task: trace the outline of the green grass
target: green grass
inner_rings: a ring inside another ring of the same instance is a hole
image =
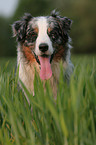
[[[48,80],[46,83],[46,93],[44,93],[43,85],[37,75],[35,78],[34,84],[35,86],[35,96],[33,97],[26,89],[22,83],[22,85],[26,92],[29,98],[30,102],[30,107],[27,101],[22,92],[23,91],[18,91],[17,83],[18,81],[18,71],[14,78],[15,68],[15,59],[10,59],[9,62],[5,62],[6,60],[1,59],[0,64],[0,145],[95,145],[96,143],[96,56],[72,56],[72,60],[75,65],[74,73],[71,78],[69,87],[63,80],[62,65],[60,65],[61,69],[61,73],[59,82],[58,87],[57,99],[55,102],[52,93],[52,88],[51,88]]]

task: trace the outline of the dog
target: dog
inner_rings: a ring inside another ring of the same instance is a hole
[[[16,21],[12,26],[13,30],[13,34],[14,38],[16,35],[16,39],[18,43],[17,52],[17,66],[19,66],[19,78],[23,83],[30,93],[34,92],[34,82],[35,70],[38,72],[42,81],[49,80],[50,80],[51,84],[53,87],[53,91],[56,92],[56,85],[58,84],[60,73],[60,63],[62,60],[64,71],[64,77],[67,82],[69,82],[74,67],[72,63],[71,64],[70,56],[71,44],[70,46],[71,39],[69,36],[69,32],[72,24],[72,20],[66,17],[61,17],[58,12],[57,13],[54,9],[49,16],[45,16],[33,17],[31,14],[27,13],[20,19],[22,20]]]

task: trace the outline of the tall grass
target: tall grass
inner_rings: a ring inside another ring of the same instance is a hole
[[[75,69],[70,81],[69,85],[66,84],[63,78],[63,71],[62,65],[60,65],[61,69],[61,73],[60,78],[58,85],[57,98],[55,101],[49,81],[47,81],[45,85],[46,87],[46,92],[44,91],[43,84],[37,74],[34,82],[35,87],[34,92],[35,90],[35,96],[29,93],[22,82],[21,83],[30,101],[30,106],[28,103],[24,95],[21,90],[18,90],[18,69],[15,77],[14,75],[15,71],[14,67],[9,69],[6,73],[6,71],[10,64],[10,60],[5,66],[0,68],[0,145],[95,145],[96,143],[96,57],[91,57],[85,56],[87,57],[73,57],[73,61],[75,65]]]

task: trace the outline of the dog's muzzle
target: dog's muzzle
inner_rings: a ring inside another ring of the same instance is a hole
[[[40,65],[40,62],[38,57],[34,51],[31,52],[33,53],[36,60],[39,65]],[[55,50],[51,56],[50,55],[50,63],[51,63],[56,52]],[[48,55],[44,54],[40,56],[47,58],[45,57],[49,57]]]
[[[38,64],[41,66],[40,69],[40,78],[43,80],[47,80],[51,78],[52,74],[51,63],[53,59],[55,52],[55,50],[52,55],[47,55],[44,53],[42,54],[44,55],[39,56],[38,57],[34,51],[32,51]],[[46,52],[48,50],[48,46],[46,44],[46,47],[44,43],[41,47],[40,45],[39,48],[41,51]]]

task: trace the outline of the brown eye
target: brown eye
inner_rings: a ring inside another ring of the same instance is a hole
[[[53,31],[53,32],[50,33],[50,38],[53,40],[51,41],[56,41],[57,40],[59,36],[58,37],[58,32]]]
[[[34,42],[35,40],[36,42],[37,34],[37,33],[32,30],[30,31],[28,31],[26,35],[26,40],[30,43]]]
[[[54,41],[55,39],[55,34],[51,34],[53,35],[51,36]]]

